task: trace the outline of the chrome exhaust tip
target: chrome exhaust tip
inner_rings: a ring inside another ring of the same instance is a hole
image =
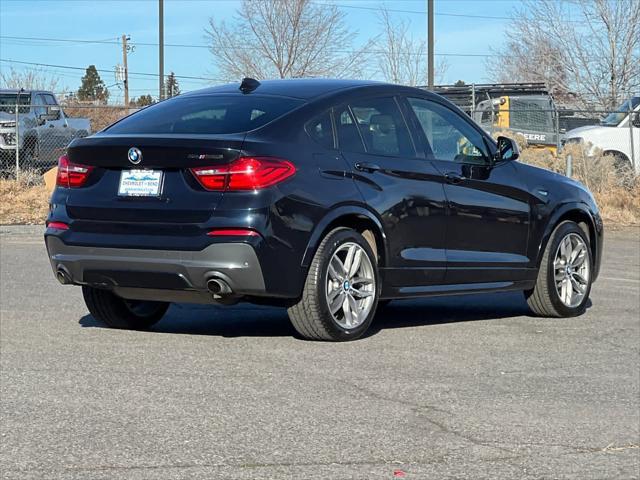
[[[215,296],[226,295],[231,294],[232,290],[226,281],[216,278],[212,278],[207,281],[207,288],[209,292]]]
[[[68,285],[73,283],[71,277],[67,271],[61,267],[57,269],[56,273],[56,277],[60,284],[64,285]]]

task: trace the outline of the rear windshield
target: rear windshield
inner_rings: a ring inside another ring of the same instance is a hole
[[[226,134],[250,131],[262,126],[301,105],[301,100],[279,97],[271,97],[239,94],[233,95],[180,96],[148,107],[125,118],[107,129],[109,133],[120,134],[185,134]]]

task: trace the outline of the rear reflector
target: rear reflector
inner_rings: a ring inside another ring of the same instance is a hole
[[[65,223],[61,222],[54,221],[46,223],[46,227],[50,229],[63,230],[68,230],[69,226]]]
[[[248,229],[213,229],[206,234],[209,236],[249,236],[253,237],[260,236],[260,234],[254,230]]]
[[[230,191],[263,189],[281,182],[294,174],[296,170],[294,165],[290,161],[269,157],[241,157],[227,165],[219,166],[191,168],[192,172],[201,185],[206,189],[212,191]]]
[[[83,186],[86,182],[93,168],[92,166],[77,164],[70,162],[67,156],[65,154],[59,158],[58,165],[58,169],[56,181],[56,185],[65,188],[75,188]]]

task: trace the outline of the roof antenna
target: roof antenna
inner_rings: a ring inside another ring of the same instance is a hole
[[[239,88],[241,92],[245,94],[253,92],[256,89],[260,86],[260,82],[259,81],[252,78],[246,77],[242,80],[242,82]]]

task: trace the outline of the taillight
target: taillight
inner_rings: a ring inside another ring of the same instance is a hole
[[[288,161],[270,157],[242,157],[227,165],[211,167],[200,167],[192,168],[191,171],[199,182],[205,189],[213,191],[253,190],[262,189],[279,183],[293,175],[296,170],[294,165]]]
[[[75,188],[80,187],[85,184],[91,171],[93,170],[93,167],[70,162],[67,156],[65,154],[59,158],[58,165],[58,169],[56,181],[57,186],[68,188]]]

